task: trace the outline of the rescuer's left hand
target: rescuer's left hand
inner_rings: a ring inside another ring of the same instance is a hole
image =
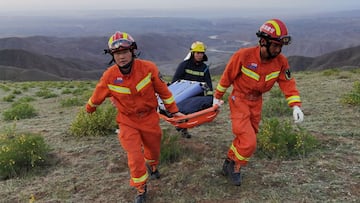
[[[224,102],[221,100],[214,97],[213,98],[213,106],[217,105],[218,106],[220,107]]]
[[[301,123],[304,119],[304,115],[302,111],[299,106],[294,106],[293,109],[293,114],[294,122],[297,123]]]

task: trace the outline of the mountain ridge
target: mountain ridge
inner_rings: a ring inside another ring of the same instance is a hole
[[[0,76],[0,80],[23,81],[56,80],[88,80],[99,79],[105,69],[109,65],[105,65],[100,68],[90,62],[78,59],[74,60],[55,57],[17,49],[6,49],[4,50],[0,50],[0,72],[2,73]],[[360,68],[360,46],[353,47],[339,50],[316,57],[292,56],[288,57],[291,69],[295,71],[314,70],[320,70],[332,68]],[[210,69],[213,75],[220,75],[223,71],[226,65],[226,59],[221,62],[210,66]],[[159,66],[160,72],[167,72],[168,68],[162,68]]]

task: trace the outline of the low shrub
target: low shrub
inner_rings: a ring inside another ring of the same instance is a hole
[[[62,107],[80,106],[84,105],[84,101],[78,98],[74,97],[75,98],[70,98],[61,100],[60,102]]]
[[[350,93],[345,94],[341,99],[342,102],[346,104],[355,105],[360,105],[360,83],[359,81],[355,81],[357,82],[354,82],[353,88],[350,92]]]
[[[264,117],[268,118],[282,116],[286,116],[291,115],[292,111],[292,109],[288,106],[287,101],[283,98],[271,98],[264,102],[263,106],[262,115]]]
[[[17,134],[13,132],[9,132],[5,133],[0,133],[0,179],[6,179],[20,176],[33,169],[37,167],[43,166],[46,161],[47,161],[50,148],[45,142],[42,136],[38,135],[39,134],[23,133]]]
[[[11,90],[8,86],[4,84],[0,84],[0,89],[5,90],[3,91],[7,92]]]
[[[179,136],[168,135],[170,134],[166,131],[162,131],[164,132],[162,137],[161,144],[161,152],[160,161],[162,164],[166,164],[173,163],[179,160],[182,155],[184,152],[182,145],[179,145]]]
[[[69,134],[75,136],[81,137],[86,136],[105,136],[109,134],[114,132],[117,127],[116,118],[117,111],[114,106],[111,105],[110,102],[105,102],[101,106],[97,107],[97,109],[93,114],[89,114],[85,111],[85,107],[81,108],[78,113],[75,119],[71,124],[69,130]]]
[[[6,102],[13,102],[15,98],[15,95],[14,94],[10,94],[10,95],[3,97],[2,100]]]
[[[261,157],[266,157],[270,159],[275,158],[285,159],[298,158],[304,157],[309,153],[315,149],[319,142],[309,133],[302,128],[294,129],[290,122],[291,121],[279,121],[279,119],[271,118],[262,120],[261,126],[259,132],[257,136],[258,143],[257,144],[257,150],[256,154]]]
[[[335,75],[336,76],[340,74],[340,70],[335,68],[331,69],[329,69],[322,71],[323,76],[330,76]]]
[[[22,119],[31,118],[37,115],[35,108],[31,105],[32,104],[26,103],[17,102],[13,104],[11,108],[4,111],[3,114],[4,120],[9,121],[9,120]]]
[[[25,96],[20,98],[16,101],[22,103],[31,102],[36,100],[34,97],[30,96]]]
[[[266,98],[264,101],[262,111],[262,116],[268,118],[275,117],[279,117],[291,115],[292,111],[292,110],[288,105],[286,100],[282,92],[278,86],[275,86],[268,94]]]
[[[54,93],[48,89],[44,88],[40,88],[42,89],[35,93],[36,96],[44,98],[44,99],[49,98],[57,97],[58,95]]]

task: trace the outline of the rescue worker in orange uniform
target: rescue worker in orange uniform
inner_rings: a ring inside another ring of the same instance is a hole
[[[107,97],[111,97],[118,111],[116,119],[120,129],[118,136],[120,143],[127,154],[128,164],[130,171],[130,185],[137,188],[138,192],[134,202],[144,202],[146,197],[146,183],[149,178],[160,178],[160,174],[157,168],[160,156],[160,147],[162,132],[159,123],[159,116],[157,112],[158,100],[157,102],[156,92],[163,101],[167,110],[175,116],[185,116],[179,112],[172,94],[169,90],[166,83],[162,79],[157,67],[153,62],[137,59],[136,54],[137,45],[133,38],[127,33],[118,31],[109,38],[107,51],[112,55],[115,64],[109,67],[103,74],[86,106],[86,111],[89,113],[95,112],[97,106],[101,104]]]
[[[239,49],[229,60],[217,86],[214,96],[214,104],[221,105],[221,99],[228,88],[232,85],[233,89],[228,99],[232,123],[232,130],[234,138],[230,147],[223,165],[223,174],[229,177],[233,184],[238,186],[241,185],[241,176],[240,169],[248,163],[256,148],[256,136],[261,118],[262,102],[262,94],[270,90],[276,82],[277,82],[286,99],[289,106],[293,108],[293,115],[295,123],[302,122],[304,115],[300,108],[301,104],[299,93],[296,87],[295,79],[291,75],[287,58],[281,54],[282,46],[290,44],[291,40],[286,25],[278,19],[271,19],[264,23],[256,34],[259,38],[259,45],[257,46]]]

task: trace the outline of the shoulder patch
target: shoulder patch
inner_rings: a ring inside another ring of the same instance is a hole
[[[292,78],[290,69],[287,69],[285,72],[285,76],[287,80],[290,80]]]

